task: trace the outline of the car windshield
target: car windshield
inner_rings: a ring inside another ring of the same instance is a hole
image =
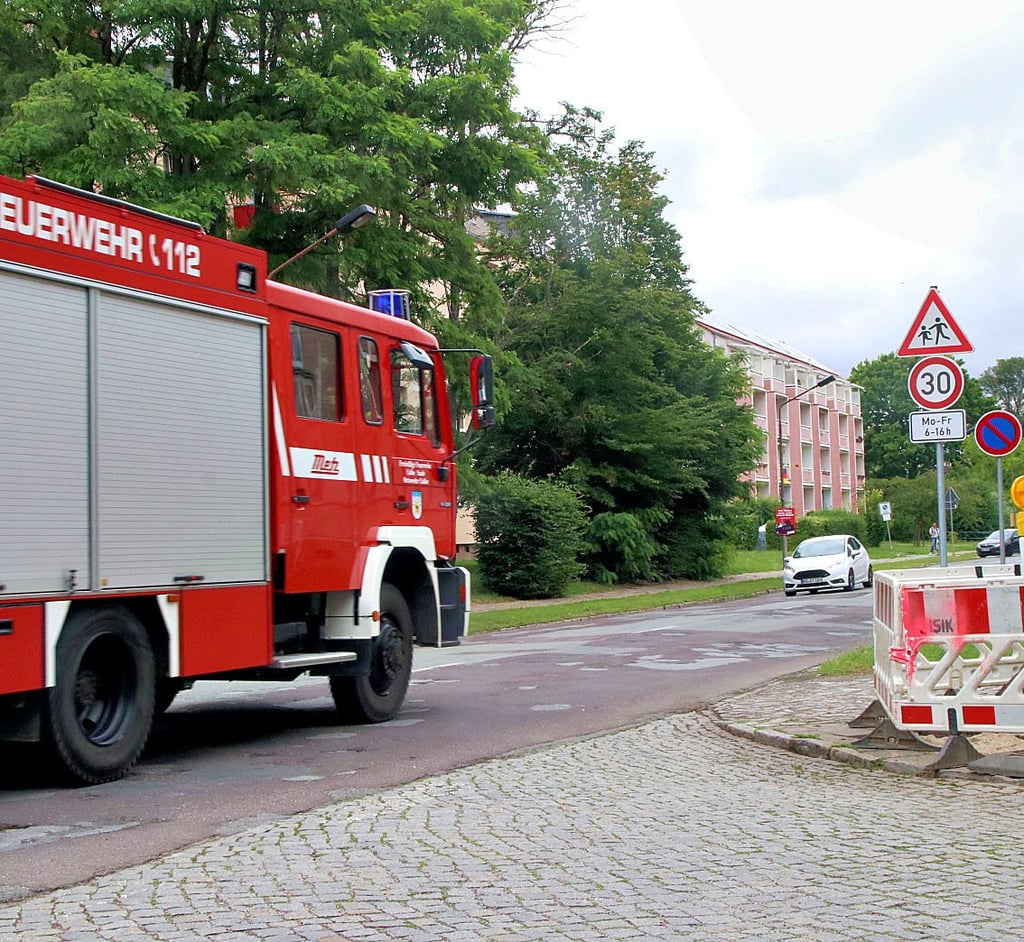
[[[1004,531],[1003,542],[1005,543],[1011,541],[1016,536],[1017,532],[1015,529],[1009,528]],[[987,542],[998,543],[1000,540],[1000,530],[995,530],[986,539]]]
[[[841,554],[845,552],[846,540],[842,537],[821,537],[803,541],[793,553],[794,558],[803,558]]]

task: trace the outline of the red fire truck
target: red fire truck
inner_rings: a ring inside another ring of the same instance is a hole
[[[379,723],[396,715],[409,684],[413,645],[455,645],[467,630],[470,594],[467,570],[454,565],[456,504],[453,434],[443,363],[435,338],[412,322],[268,280],[264,252],[209,236],[198,225],[32,176],[23,181],[0,178],[0,598],[0,740],[42,741],[67,779],[82,785],[114,780],[131,768],[144,749],[155,716],[196,679],[290,680],[307,673],[324,676],[343,720]],[[479,355],[470,361],[475,421],[490,423],[491,361]]]

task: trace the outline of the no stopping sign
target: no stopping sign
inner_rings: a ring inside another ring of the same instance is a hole
[[[1003,410],[993,410],[982,416],[978,421],[975,428],[975,440],[981,450],[990,456],[1001,457],[1011,453],[1020,443],[1022,435],[1022,424],[1016,416]]]

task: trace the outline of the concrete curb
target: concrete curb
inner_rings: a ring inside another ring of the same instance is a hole
[[[871,755],[870,751],[862,751],[849,746],[831,745],[820,740],[808,737],[800,737],[729,721],[722,718],[711,708],[705,714],[723,731],[748,740],[803,756],[841,762],[854,767],[865,769],[879,769],[893,773],[921,777],[936,777],[936,773],[922,770],[919,765],[889,756]]]

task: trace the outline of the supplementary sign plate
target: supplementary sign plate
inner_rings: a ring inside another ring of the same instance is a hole
[[[948,410],[943,411],[916,412],[910,414],[910,441],[917,443],[953,441],[963,441],[967,436],[965,410]]]

